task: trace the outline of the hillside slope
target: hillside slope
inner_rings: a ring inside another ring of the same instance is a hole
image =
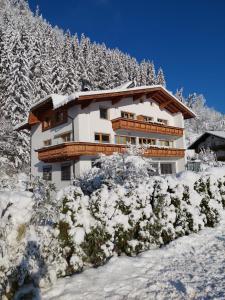
[[[225,263],[224,255],[225,245],[225,224],[224,222],[214,229],[205,229],[197,234],[180,238],[167,246],[160,249],[148,251],[134,258],[128,257],[112,258],[109,263],[102,267],[87,270],[81,274],[69,278],[59,279],[50,289],[43,292],[43,300],[56,300],[108,299],[112,300],[133,299],[180,299],[184,300],[193,299],[225,299],[225,277],[224,273]]]

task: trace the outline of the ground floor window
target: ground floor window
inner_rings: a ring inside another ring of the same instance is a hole
[[[52,179],[52,166],[46,166],[44,167],[43,168],[43,179],[49,181],[53,180]]]
[[[65,164],[61,165],[61,180],[63,181],[68,180],[66,181],[71,180],[71,166],[72,165],[68,164],[63,165]]]
[[[91,165],[92,169],[94,167],[98,168],[101,168],[101,164],[98,159],[92,159],[91,161]]]
[[[186,166],[186,169],[190,171],[196,172],[200,172],[201,168],[201,162],[197,161],[189,161]]]
[[[168,174],[172,174],[173,172],[172,164],[170,163],[161,163],[160,166],[161,170],[161,174],[164,175]]]

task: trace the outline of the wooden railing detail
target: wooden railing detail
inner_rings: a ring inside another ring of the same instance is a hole
[[[68,160],[77,158],[80,156],[97,155],[101,153],[108,155],[110,155],[116,152],[123,153],[126,149],[126,145],[107,144],[103,144],[83,142],[69,142],[53,146],[47,147],[37,150],[39,160],[46,162],[52,162]],[[151,147],[146,149],[143,156],[150,157],[175,157],[180,158],[184,157],[185,151],[184,149],[166,148]]]
[[[112,122],[112,126],[114,131],[119,130],[126,130],[143,132],[148,133],[153,133],[178,136],[183,136],[183,128],[176,127],[164,125],[165,124],[160,124],[152,122],[152,123],[139,120],[135,120],[120,118],[118,118],[111,121]]]

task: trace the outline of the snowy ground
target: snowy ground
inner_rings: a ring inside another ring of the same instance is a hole
[[[225,220],[217,228],[211,229],[205,229],[197,234],[181,238],[171,243],[166,247],[159,249],[145,252],[137,257],[127,257],[113,258],[104,266],[97,269],[89,269],[78,275],[58,280],[53,287],[48,290],[43,291],[43,300],[70,300],[89,299],[93,300],[108,299],[118,300],[123,299],[208,299],[225,299]]]

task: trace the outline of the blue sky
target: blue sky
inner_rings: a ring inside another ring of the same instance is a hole
[[[208,105],[220,111],[225,113],[225,0],[119,0],[28,0],[33,11],[38,4],[43,17],[52,24],[64,29],[68,29],[73,33],[84,34],[90,37],[92,41],[103,42],[110,48],[116,47],[141,61],[143,59],[153,60],[157,68],[161,65],[166,75],[168,89],[175,92],[177,88],[184,87],[184,94],[195,92],[204,94]]]

